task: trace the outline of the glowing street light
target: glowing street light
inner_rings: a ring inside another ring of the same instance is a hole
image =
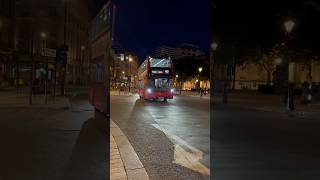
[[[177,74],[176,77],[177,78],[180,76]]]
[[[40,34],[41,38],[46,39],[47,38],[47,34],[45,32],[41,32]]]
[[[278,65],[282,63],[282,58],[276,58],[274,61],[275,64]]]
[[[122,74],[125,74],[124,70],[123,72],[122,70]]]
[[[196,79],[196,83],[200,82],[198,81],[200,80]]]
[[[129,62],[132,62],[133,60],[133,58],[131,57],[129,57]]]
[[[215,51],[217,49],[218,45],[216,42],[213,42],[211,45],[212,50]]]
[[[200,67],[198,69],[199,73],[201,73],[203,69],[204,68]]]
[[[292,31],[295,25],[295,22],[292,20],[288,20],[284,22],[285,29],[287,34],[290,34]]]

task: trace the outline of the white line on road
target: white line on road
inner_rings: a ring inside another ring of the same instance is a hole
[[[210,169],[208,168],[199,161],[203,159],[203,152],[193,147],[179,137],[173,134],[162,128],[157,124],[152,124],[154,127],[161,131],[165,133],[166,135],[174,145],[174,159],[173,163],[178,164],[185,167],[197,172],[201,173],[201,174],[209,176],[210,174]],[[184,148],[188,149],[189,151],[185,150]]]

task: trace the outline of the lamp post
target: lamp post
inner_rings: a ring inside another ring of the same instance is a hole
[[[212,42],[211,47],[211,51],[210,66],[210,91],[211,99],[210,97],[211,101],[210,99],[212,106],[213,104],[213,100],[212,96],[213,97],[215,92],[214,89],[215,88],[214,85],[214,67],[215,53],[218,47],[218,43],[216,42]]]
[[[2,32],[3,22],[0,18],[0,43],[3,43],[1,42],[2,40]]]
[[[199,82],[198,80],[199,86],[200,95],[202,93],[201,86],[201,82],[200,75],[203,69],[204,68],[200,67],[198,69],[199,74],[198,75]]]
[[[199,73],[201,73],[203,69],[204,68],[200,67],[198,69]]]
[[[288,75],[287,73],[288,79],[288,86],[287,90],[288,90],[286,97],[287,95],[287,107],[288,111],[293,111],[295,109],[294,106],[294,89],[293,84],[294,83],[290,82],[290,72],[289,65],[289,61],[287,58],[287,63],[286,63],[288,70]],[[288,51],[289,48],[288,44],[290,39],[290,34],[292,31],[295,25],[295,22],[292,20],[290,19],[284,22],[285,31],[286,41],[285,45],[286,45]]]
[[[46,58],[45,47],[46,49],[46,42],[47,34],[45,32],[41,32],[40,35],[42,39],[43,43],[43,55],[45,59],[46,63],[46,69],[45,82],[44,87],[45,99],[45,103],[46,105],[48,100],[47,97],[47,92],[48,76],[48,58]]]
[[[80,81],[80,85],[83,85],[83,81],[84,77],[83,79],[84,74],[83,70],[84,62],[84,55],[86,48],[84,45],[81,45],[81,53],[80,68],[80,77],[79,75]]]
[[[129,92],[131,92],[131,78],[132,74],[131,69],[131,64],[133,60],[134,59],[130,56],[128,57],[129,67]]]

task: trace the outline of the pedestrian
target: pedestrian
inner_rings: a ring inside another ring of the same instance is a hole
[[[200,97],[204,96],[203,95],[203,90],[204,89],[200,88]]]

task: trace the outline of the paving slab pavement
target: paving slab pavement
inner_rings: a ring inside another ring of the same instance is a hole
[[[113,180],[149,180],[148,175],[144,167],[132,146],[125,135],[117,125],[110,119],[110,179]]]

